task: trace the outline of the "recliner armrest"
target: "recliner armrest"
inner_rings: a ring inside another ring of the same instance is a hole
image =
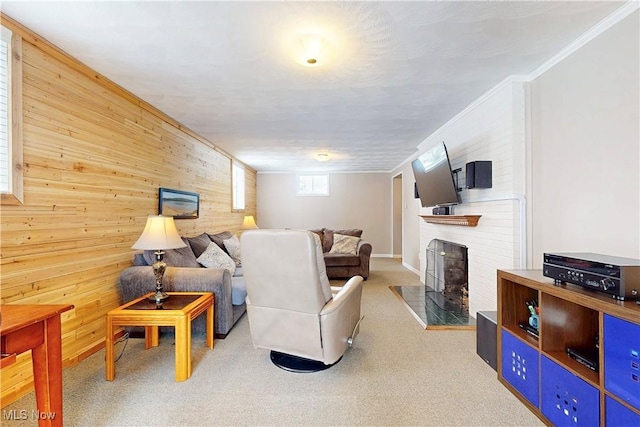
[[[335,363],[344,353],[351,344],[357,332],[357,326],[361,318],[360,314],[360,310],[363,282],[363,276],[353,276],[341,289],[323,308],[319,314],[323,356],[323,363],[328,364]]]
[[[351,296],[359,291],[358,287],[362,286],[363,277],[359,276],[355,276],[350,279],[345,284],[322,309],[319,316],[327,315],[339,309],[342,305],[348,301]]]

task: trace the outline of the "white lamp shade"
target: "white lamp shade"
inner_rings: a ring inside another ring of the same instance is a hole
[[[144,230],[139,238],[132,247],[132,249],[151,250],[159,250],[180,248],[186,246],[177,231],[173,217],[158,215],[150,215],[147,220]]]
[[[258,227],[253,216],[249,215],[250,216],[245,216],[243,220],[242,229],[257,229]]]

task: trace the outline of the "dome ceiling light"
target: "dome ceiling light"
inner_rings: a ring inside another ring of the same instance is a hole
[[[302,65],[309,67],[316,67],[329,63],[335,54],[334,48],[331,42],[318,34],[307,33],[298,37],[299,46],[297,48],[297,61]]]
[[[319,153],[315,155],[316,160],[317,160],[321,162],[325,162],[329,160],[330,160],[330,155],[327,153]]]

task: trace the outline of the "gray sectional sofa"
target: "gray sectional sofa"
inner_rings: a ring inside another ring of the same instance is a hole
[[[163,286],[165,291],[200,291],[213,292],[215,296],[214,315],[214,329],[216,338],[224,338],[246,310],[245,298],[247,294],[241,267],[237,267],[233,277],[227,269],[205,268],[198,263],[197,259],[206,249],[211,242],[215,243],[223,250],[227,252],[223,241],[232,237],[230,232],[226,231],[221,233],[213,234],[204,233],[198,236],[189,238],[182,237],[187,247],[165,251],[164,261],[168,265],[163,278]],[[121,273],[120,280],[121,302],[125,303],[154,290],[155,286],[155,279],[151,266],[155,259],[153,251],[145,251],[134,256],[134,266],[127,268]],[[200,316],[192,322],[192,331],[204,334],[206,330],[205,320],[207,316]],[[131,329],[134,335],[141,334],[141,329]]]

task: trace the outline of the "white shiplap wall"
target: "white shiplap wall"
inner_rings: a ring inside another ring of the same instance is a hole
[[[420,154],[442,140],[446,144],[453,169],[462,168],[459,178],[459,186],[464,187],[461,194],[462,204],[455,207],[455,215],[482,215],[477,227],[470,227],[430,224],[420,220],[420,265],[421,279],[424,283],[425,257],[426,246],[433,239],[441,239],[468,246],[470,314],[475,317],[477,311],[496,310],[496,270],[520,268],[520,261],[524,254],[521,244],[525,245],[521,231],[525,228],[524,184],[525,180],[525,83],[509,80],[500,85],[477,101],[424,141],[419,147]],[[492,160],[492,189],[465,189],[465,163],[476,160]],[[421,208],[420,215],[431,215],[431,208]]]

